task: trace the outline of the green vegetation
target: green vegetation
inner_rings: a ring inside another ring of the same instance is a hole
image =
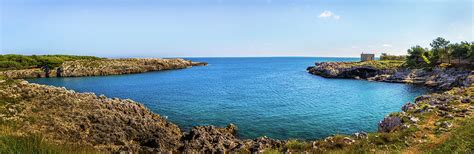
[[[406,60],[406,56],[404,55],[398,56],[394,55],[390,55],[386,53],[382,53],[380,57],[380,60],[384,61],[385,60],[389,60],[400,61],[404,61]]]
[[[416,109],[408,111],[404,113],[399,112],[390,114],[392,116],[396,116],[402,118],[402,122],[408,127],[404,128],[399,128],[390,133],[374,132],[368,134],[367,138],[356,139],[352,141],[355,137],[346,135],[336,135],[322,140],[318,140],[313,142],[309,141],[305,141],[291,140],[287,142],[285,148],[289,151],[306,151],[330,153],[414,153],[472,153],[474,146],[474,117],[471,115],[466,115],[466,117],[459,117],[455,116],[451,118],[438,114],[445,111],[448,114],[457,115],[463,112],[472,111],[469,107],[474,103],[461,103],[460,99],[454,99],[447,103],[453,110],[442,110],[438,108],[431,108],[427,105],[433,100],[431,99],[419,101]],[[455,90],[447,91],[446,95],[461,96],[465,98],[470,98],[474,93],[474,85],[464,91]],[[410,117],[415,117],[419,119],[419,122],[411,122]],[[447,122],[453,124],[447,127],[437,123],[442,123]],[[318,147],[311,149],[306,147],[311,145]]]
[[[293,151],[306,151],[311,150],[311,144],[307,142],[298,140],[287,140],[289,141],[285,144],[285,148],[288,149],[292,150]]]
[[[451,153],[464,152],[468,151],[473,150],[474,144],[474,126],[474,118],[470,118],[469,120],[462,122],[459,124],[465,127],[460,127],[453,130],[449,139],[447,140],[442,144],[432,149],[432,152],[437,153]]]
[[[0,135],[0,153],[99,153],[99,152],[89,147],[80,147],[72,145],[60,145],[52,144],[43,140],[41,136],[33,135],[26,136],[4,135]]]
[[[3,117],[0,116],[0,154],[7,153],[98,153],[100,152],[88,146],[81,145],[55,144],[51,142],[44,140],[42,136],[37,134],[31,134],[17,133],[17,130],[26,124],[30,124],[38,122],[35,116],[29,115],[25,117],[26,121],[17,120],[9,119],[4,119],[4,117],[9,117],[16,113],[14,113],[9,109],[13,109],[17,112],[20,112],[25,109],[17,104],[28,100],[20,100],[16,98],[9,97],[5,95],[0,95],[0,113]],[[0,76],[0,89],[6,88],[8,84],[9,85],[18,83],[18,80],[11,79]]]
[[[404,62],[405,61],[393,60],[382,60],[378,61],[368,61],[356,63],[354,63],[354,66],[371,66],[380,69],[395,69],[400,67]]]
[[[435,39],[430,43],[431,49],[422,47],[418,45],[414,46],[407,50],[408,54],[406,61],[406,65],[409,67],[424,67],[437,66],[442,63],[446,63],[450,64],[454,63],[461,64],[466,64],[468,65],[474,63],[474,42],[469,43],[469,42],[452,43],[444,38],[439,37]],[[455,63],[453,59],[458,59]]]
[[[83,56],[61,55],[34,55],[28,56],[22,55],[9,54],[5,55],[0,55],[0,71],[3,70],[30,69],[28,68],[40,68],[46,66],[52,68],[60,66],[63,62],[67,61],[82,60],[94,60],[101,59],[101,58],[90,56]]]

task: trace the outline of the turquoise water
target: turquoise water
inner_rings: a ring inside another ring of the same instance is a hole
[[[322,138],[337,133],[348,134],[360,131],[376,131],[378,122],[390,112],[399,111],[402,105],[417,96],[427,92],[424,88],[403,84],[372,82],[360,80],[338,79],[327,79],[307,73],[306,68],[315,62],[330,61],[356,61],[356,58],[190,58],[191,60],[209,62],[209,66],[197,67],[187,69],[114,76],[92,77],[33,79],[29,82],[66,87],[81,92],[93,92],[97,94],[104,94],[109,97],[130,98],[144,104],[153,111],[163,116],[167,116],[169,120],[175,123],[185,130],[197,125],[210,125],[225,126],[229,123],[234,123],[239,127],[238,135],[243,138],[253,138],[261,136],[266,136],[281,139],[295,138],[306,139]]]

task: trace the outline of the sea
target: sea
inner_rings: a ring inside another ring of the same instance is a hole
[[[265,136],[278,139],[320,139],[335,134],[350,134],[361,131],[368,132],[377,131],[378,124],[388,113],[401,111],[402,104],[413,101],[415,97],[429,92],[427,88],[406,84],[375,82],[351,79],[330,79],[310,74],[305,70],[309,66],[314,66],[314,62],[337,61],[359,61],[359,58],[286,57],[236,57],[234,58],[184,58],[199,62],[208,62],[209,66],[200,66],[184,69],[150,72],[138,74],[88,77],[48,78],[29,79],[28,82],[64,87],[80,92],[92,92],[98,95],[102,94],[108,97],[128,98],[141,103],[156,113],[176,124],[184,131],[189,131],[193,126],[212,125],[223,127],[231,123],[238,126],[237,136],[241,138],[248,139]]]

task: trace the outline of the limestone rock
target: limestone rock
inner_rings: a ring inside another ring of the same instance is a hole
[[[379,127],[378,128],[379,132],[391,132],[395,130],[401,126],[402,125],[402,121],[400,117],[386,117],[379,123]]]
[[[166,70],[177,69],[181,69],[193,66],[204,66],[208,64],[204,62],[194,62],[187,60],[177,58],[175,59],[149,58],[125,58],[123,59],[109,59],[91,60],[87,60],[67,61],[62,64],[56,69],[50,70],[49,77],[68,77],[91,76],[117,75],[124,74],[140,73],[152,71]],[[22,78],[36,78],[47,77],[44,71],[38,68],[36,69],[12,70],[4,71],[0,71],[0,75],[15,79]]]

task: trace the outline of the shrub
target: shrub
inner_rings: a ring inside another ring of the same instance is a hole
[[[8,54],[6,55],[0,55],[0,70],[11,70],[18,69],[35,68],[39,68],[45,66],[52,67],[56,67],[60,66],[63,62],[67,61],[82,60],[96,60],[101,59],[101,58],[90,56],[83,56],[61,55],[36,55],[28,56],[22,55]]]
[[[406,60],[406,56],[404,55],[397,56],[395,55],[389,55],[386,53],[382,53],[380,57],[380,60],[393,60],[402,61]]]
[[[290,140],[286,143],[285,148],[292,150],[302,151],[306,151],[304,150],[309,149],[311,147],[310,144],[303,141],[295,140]]]
[[[5,69],[15,69],[22,68],[22,65],[20,63],[13,61],[0,61],[0,68]]]

